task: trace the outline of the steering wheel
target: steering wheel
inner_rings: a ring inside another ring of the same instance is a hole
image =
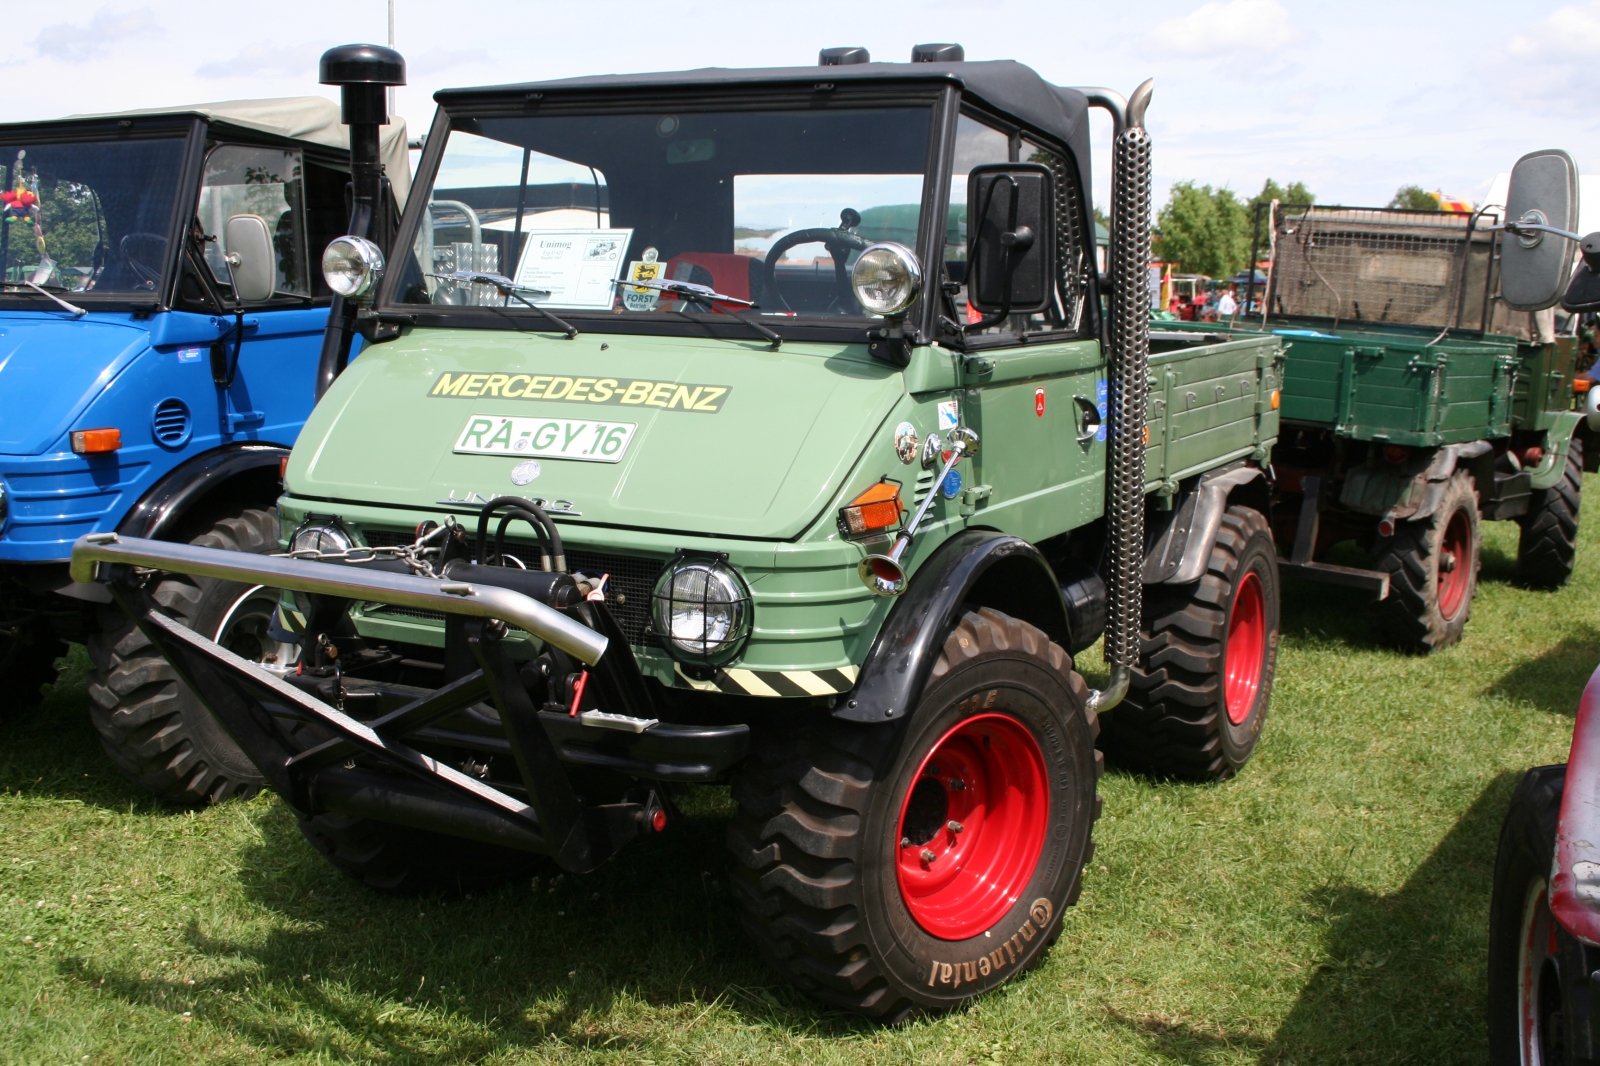
[[[841,225],[837,228],[808,228],[788,233],[774,243],[764,259],[762,270],[764,290],[788,309],[792,310],[777,288],[775,267],[784,254],[793,247],[810,243],[823,243],[833,259],[836,282],[840,296],[854,305],[854,300],[845,263],[851,250],[860,251],[870,246],[871,242],[853,231],[860,222],[860,214],[852,209],[847,208],[841,212]]]
[[[147,289],[153,289],[159,284],[162,272],[159,266],[152,268],[129,252],[128,247],[130,241],[148,241],[160,243],[160,250],[157,256],[164,257],[169,238],[160,234],[145,232],[130,232],[120,239],[118,249],[120,258],[125,261],[143,286]]]

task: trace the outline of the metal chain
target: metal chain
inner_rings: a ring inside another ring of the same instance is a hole
[[[303,549],[296,551],[273,553],[274,557],[323,562],[331,561],[358,564],[396,558],[419,576],[438,578],[430,562],[420,553],[418,544],[375,547],[357,546],[339,552],[323,552],[316,549]]]

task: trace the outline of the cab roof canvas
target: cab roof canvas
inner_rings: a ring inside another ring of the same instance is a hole
[[[303,96],[299,97],[224,101],[191,105],[138,109],[120,112],[70,115],[66,120],[104,120],[139,116],[196,115],[213,123],[348,151],[348,131],[341,121],[341,110],[339,104],[321,97]],[[391,123],[380,130],[380,158],[392,185],[397,205],[403,209],[411,181],[406,123],[403,118],[391,115]]]

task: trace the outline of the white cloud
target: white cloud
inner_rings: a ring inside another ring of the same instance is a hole
[[[1186,15],[1164,20],[1155,26],[1153,33],[1156,46],[1163,51],[1179,55],[1212,56],[1246,50],[1256,51],[1284,46],[1299,38],[1290,24],[1288,11],[1276,0],[1212,0]]]
[[[1600,2],[1592,1],[1588,3],[1569,5],[1556,9],[1530,32],[1512,35],[1507,43],[1508,52],[1521,58],[1535,59],[1556,54],[1591,58],[1600,47]]]
[[[81,63],[104,56],[115,46],[122,46],[125,42],[161,36],[162,27],[153,8],[146,7],[127,11],[114,11],[109,8],[101,8],[92,15],[86,25],[60,23],[43,27],[32,42],[38,55],[72,63]]]
[[[314,44],[303,43],[291,45],[252,45],[231,58],[203,64],[195,70],[196,75],[203,78],[294,77],[307,78],[314,83],[318,70],[318,61],[323,50]]]

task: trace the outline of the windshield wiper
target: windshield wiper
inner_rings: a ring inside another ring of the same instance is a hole
[[[23,289],[30,289],[52,300],[63,308],[77,316],[87,315],[88,311],[61,298],[40,285],[30,282],[8,282],[0,283],[9,291],[15,291]],[[71,291],[64,287],[60,287],[62,291]]]
[[[579,332],[574,326],[545,309],[537,306],[521,296],[518,291],[545,296],[550,295],[549,291],[518,285],[505,276],[475,271],[458,270],[450,274],[425,273],[428,277],[461,283],[493,285],[504,296],[517,299],[520,303],[537,312],[566,333],[568,339],[574,339]]]
[[[778,350],[784,340],[779,334],[762,324],[747,318],[737,312],[721,307],[721,303],[734,304],[753,309],[757,307],[754,302],[718,293],[709,286],[674,280],[632,280],[622,279],[614,283],[619,286],[632,286],[651,289],[688,297],[709,307],[714,311],[730,316],[754,329],[772,343],[773,350]]]

